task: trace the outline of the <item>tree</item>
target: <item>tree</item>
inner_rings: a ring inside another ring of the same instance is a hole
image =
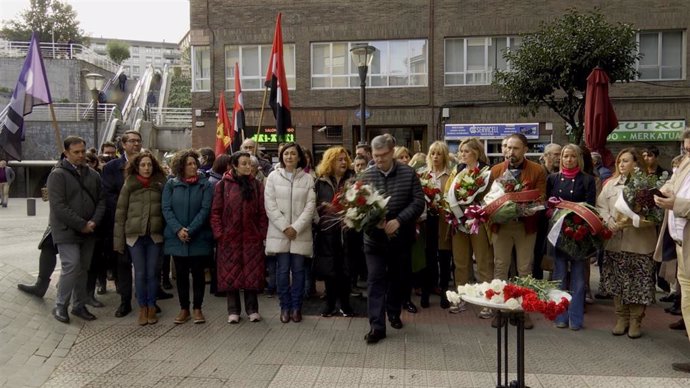
[[[168,107],[185,108],[191,108],[191,77],[180,74],[174,74],[171,79],[170,90],[168,101]]]
[[[123,61],[130,58],[130,47],[127,43],[119,41],[109,41],[106,46],[106,50],[109,56],[113,61],[119,65]]]
[[[30,0],[30,8],[22,12],[17,20],[9,20],[3,21],[3,27],[0,31],[0,37],[12,41],[29,41],[31,38],[32,31],[36,32],[40,41],[48,42],[52,41],[54,35],[54,41],[59,42],[86,43],[87,39],[84,35],[84,31],[79,26],[79,22],[77,19],[77,14],[69,4],[56,0]]]
[[[543,22],[537,32],[523,36],[522,46],[515,50],[508,51],[503,55],[510,65],[510,70],[496,72],[493,83],[498,89],[504,99],[523,108],[522,115],[535,115],[541,106],[545,105],[566,121],[572,128],[571,140],[577,144],[581,143],[584,129],[584,112],[587,77],[596,66],[603,68],[608,74],[612,83],[619,81],[629,82],[637,76],[635,65],[640,58],[636,41],[636,31],[631,25],[622,23],[610,24],[598,10],[582,14],[570,9],[560,18],[548,24]]]

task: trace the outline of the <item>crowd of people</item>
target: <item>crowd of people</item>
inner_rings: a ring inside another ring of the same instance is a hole
[[[324,281],[322,317],[356,315],[350,299],[362,294],[359,281],[366,280],[367,313],[371,327],[364,339],[373,344],[386,337],[386,326],[402,329],[401,312],[419,313],[416,296],[422,309],[429,309],[437,299],[439,307],[455,314],[467,310],[463,303],[452,305],[444,292],[457,285],[530,275],[541,279],[547,274],[573,295],[569,309],[554,321],[557,328],[583,329],[586,304],[595,302],[589,282],[591,263],[596,263],[602,276],[596,298],[613,298],[616,320],[611,333],[639,339],[645,307],[654,302],[657,286],[668,294],[664,299],[675,303],[668,311],[676,314],[690,307],[687,275],[684,271],[682,241],[688,241],[685,230],[687,184],[688,157],[673,159],[679,169],[655,197],[658,206],[669,210],[662,226],[648,223],[635,227],[623,221],[614,203],[634,170],[659,176],[672,174],[658,165],[658,148],[625,148],[618,153],[611,171],[604,166],[601,156],[573,144],[546,146],[539,163],[528,159],[529,141],[521,134],[508,135],[502,142],[503,159],[491,167],[482,142],[472,137],[461,142],[455,155],[444,141],[433,142],[426,153],[413,154],[388,134],[376,136],[369,145],[359,145],[354,155],[340,145],[329,148],[315,167],[311,153],[295,143],[281,144],[275,166],[261,156],[254,141],[248,138],[233,155],[215,155],[211,149],[178,151],[172,159],[159,160],[152,153],[142,150],[141,134],[127,130],[119,144],[105,143],[99,153],[86,151],[84,139],[72,136],[65,139],[63,157],[47,180],[51,222],[40,244],[39,277],[35,285],[19,285],[20,289],[41,297],[45,294],[59,252],[61,268],[54,318],[69,323],[68,307],[73,315],[90,321],[96,318],[85,306],[102,307],[95,295],[105,293],[108,275],[114,278],[121,301],[115,316],[122,317],[131,313],[134,287],[140,325],[155,324],[160,310],[155,300],[170,297],[172,260],[180,310],[174,319],[175,324],[206,322],[202,311],[207,280],[211,282],[211,293],[227,297],[228,324],[241,322],[243,294],[245,314],[250,322],[261,321],[258,294],[278,295],[281,323],[301,322],[303,301],[315,293],[315,281]],[[457,174],[489,167],[492,181],[509,174],[527,190],[538,190],[542,201],[554,197],[595,207],[614,236],[594,257],[572,257],[547,242],[548,213],[539,209],[503,223],[483,223],[475,234],[453,229],[442,212],[428,208],[420,177],[446,193]],[[362,232],[348,229],[333,205],[334,198],[353,180],[362,180],[389,197],[383,222]],[[495,328],[506,324],[489,308],[480,309],[478,318],[491,319]],[[690,131],[683,134],[686,152],[690,152]],[[525,329],[534,327],[526,314]],[[682,319],[673,328],[686,328]]]

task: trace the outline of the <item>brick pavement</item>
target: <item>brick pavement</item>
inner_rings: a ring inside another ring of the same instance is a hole
[[[50,315],[56,289],[51,287],[44,301],[24,295],[16,289],[16,282],[32,280],[25,271],[3,263],[3,252],[0,248],[0,386],[91,387],[233,387],[337,386],[495,387],[495,333],[488,321],[477,319],[475,308],[455,316],[433,306],[416,315],[404,314],[405,327],[399,331],[388,329],[388,338],[373,346],[367,346],[362,338],[369,326],[364,318],[324,318],[309,316],[301,323],[280,324],[276,299],[260,297],[260,309],[265,321],[250,324],[245,316],[239,325],[226,324],[225,299],[207,296],[204,309],[208,322],[203,325],[173,325],[172,320],[177,311],[176,299],[161,301],[163,312],[159,324],[139,327],[133,314],[120,320],[112,316],[119,300],[110,287],[107,295],[101,297],[108,307],[92,310],[100,319],[86,323],[75,317],[69,325],[58,323]],[[528,386],[536,387],[690,387],[690,376],[672,370],[669,363],[690,360],[690,345],[683,333],[665,328],[675,318],[663,313],[661,304],[650,307],[643,325],[644,336],[637,340],[612,336],[609,332],[614,320],[610,301],[588,307],[584,331],[558,330],[539,316],[535,320],[536,328],[526,333],[526,366]],[[25,260],[36,260],[36,244],[40,227],[21,237],[27,242]],[[9,235],[0,222],[0,240]]]

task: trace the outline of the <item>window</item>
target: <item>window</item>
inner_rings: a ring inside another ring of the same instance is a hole
[[[451,38],[445,39],[445,74],[445,85],[491,85],[494,70],[510,70],[510,65],[504,57],[505,51],[518,49],[522,39],[518,37],[477,37],[473,38]]]
[[[271,55],[272,45],[245,45],[243,46],[225,46],[225,58],[226,90],[234,90],[234,67],[235,63],[239,63],[241,84],[243,90],[263,90]],[[295,71],[295,44],[283,44],[283,57],[288,88],[294,91],[296,82]]]
[[[209,46],[192,46],[192,77],[193,75],[192,84],[192,91],[210,91],[210,77],[211,67],[210,50]]]
[[[409,87],[426,86],[428,78],[427,61],[427,40],[392,40],[390,41],[351,42],[327,42],[313,43],[311,47],[312,55],[312,76],[311,83],[313,89],[354,88],[359,87],[360,83],[357,66],[351,59],[350,50],[354,45],[364,43],[376,47],[373,60],[368,73],[367,85],[371,87]]]
[[[139,53],[139,46],[131,46],[130,49],[131,54],[134,55],[136,54],[137,56]]]
[[[638,79],[643,80],[674,80],[683,79],[683,46],[683,31],[665,31],[663,32],[640,32],[638,35],[639,51],[642,56],[638,63],[638,70],[640,74]]]

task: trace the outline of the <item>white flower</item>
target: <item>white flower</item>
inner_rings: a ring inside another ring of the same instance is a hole
[[[490,284],[490,287],[494,292],[498,293],[502,293],[503,289],[506,285],[506,281],[497,279],[493,279]]]
[[[449,302],[455,305],[459,304],[461,301],[460,293],[459,295],[458,293],[451,291],[446,291],[446,295]]]
[[[502,295],[498,294],[497,294],[493,296],[492,297],[490,300],[491,303],[498,304],[504,304],[504,298]]]
[[[388,197],[379,196],[376,202],[378,208],[384,209],[387,205],[390,199],[390,196]]]
[[[345,219],[348,220],[348,219],[351,220],[358,219],[359,214],[358,213],[357,208],[348,208],[345,215]]]
[[[521,307],[521,302],[514,298],[510,298],[504,302],[507,308],[515,310]]]
[[[478,292],[477,285],[475,284],[469,284],[469,283],[462,286],[458,286],[458,294],[463,295],[467,295],[471,297],[476,297],[478,296]]]
[[[345,198],[348,202],[354,202],[357,196],[357,192],[353,185],[346,191]]]

